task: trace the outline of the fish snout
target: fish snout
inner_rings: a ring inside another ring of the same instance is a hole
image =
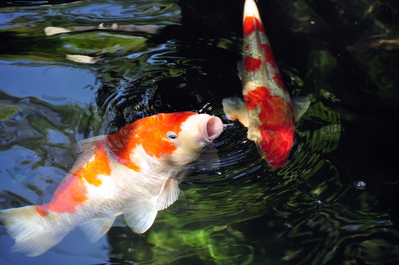
[[[205,121],[203,133],[204,134],[203,136],[205,140],[205,142],[210,143],[215,139],[218,138],[223,131],[223,124],[220,118],[213,116],[208,116],[208,117]]]

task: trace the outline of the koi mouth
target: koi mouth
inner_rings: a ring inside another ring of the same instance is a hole
[[[211,116],[206,122],[205,126],[206,128],[205,133],[206,131],[206,135],[205,138],[206,142],[210,143],[220,135],[223,131],[223,124],[220,118],[213,116]]]

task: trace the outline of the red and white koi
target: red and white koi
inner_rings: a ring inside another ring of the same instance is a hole
[[[48,204],[0,210],[0,217],[8,232],[15,242],[12,250],[22,252],[28,256],[38,256],[60,242],[70,231],[79,226],[91,242],[95,242],[109,231],[116,217],[123,214],[127,224],[135,233],[144,233],[152,226],[158,211],[165,209],[177,200],[179,194],[178,181],[183,176],[188,164],[196,160],[203,148],[211,144],[223,131],[223,123],[218,117],[190,112],[180,112],[168,114],[160,114],[141,119],[122,128],[115,134],[97,137],[93,140],[86,140],[81,143],[83,151],[67,177],[58,188]]]
[[[244,99],[238,98],[227,98],[223,100],[223,105],[224,111],[229,119],[234,120],[238,119],[244,126],[248,128],[247,138],[255,142],[261,154],[271,167],[278,168],[285,166],[291,149],[293,144],[296,120],[305,112],[311,102],[304,97],[293,98],[293,101],[284,85],[283,80],[273,56],[269,41],[266,36],[264,27],[260,17],[259,12],[254,0],[246,0],[244,8],[243,25],[244,44],[243,51],[243,63],[241,72],[241,76],[243,84],[243,95]]]

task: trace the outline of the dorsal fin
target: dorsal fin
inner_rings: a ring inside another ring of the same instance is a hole
[[[97,136],[92,138],[86,139],[79,142],[75,145],[75,151],[80,154],[79,155],[71,170],[70,171],[72,174],[83,167],[93,156],[95,152],[97,149],[97,144],[101,141],[102,141],[107,137],[102,135],[101,136]]]

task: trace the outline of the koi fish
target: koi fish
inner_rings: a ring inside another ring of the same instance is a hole
[[[57,244],[72,230],[79,226],[91,242],[95,242],[109,231],[116,217],[123,214],[127,224],[135,233],[145,233],[152,225],[158,212],[168,207],[178,199],[179,192],[178,181],[183,176],[188,164],[196,160],[203,148],[210,145],[223,131],[223,123],[218,117],[190,112],[180,112],[168,114],[160,114],[144,118],[124,127],[113,135],[96,137],[91,140],[85,140],[81,143],[82,153],[68,175],[55,192],[48,204],[0,210],[0,217],[8,232],[15,241],[12,251],[22,252],[28,256],[38,256]]]
[[[271,167],[278,168],[285,166],[291,149],[293,144],[295,129],[295,123],[308,107],[311,101],[304,97],[291,98],[287,90],[284,85],[283,80],[276,63],[260,17],[259,12],[254,0],[246,0],[244,8],[243,25],[244,44],[243,53],[243,63],[241,73],[241,77],[243,85],[243,99],[239,98],[225,98],[222,103],[224,111],[229,119],[234,120],[239,120],[244,126],[248,128],[247,138],[253,141],[257,144],[260,153],[264,159],[268,162]]]

